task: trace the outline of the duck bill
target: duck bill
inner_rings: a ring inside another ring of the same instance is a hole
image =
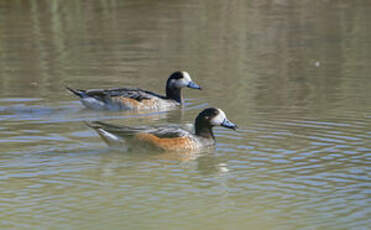
[[[221,126],[231,129],[235,130],[239,127],[238,126],[227,119],[224,119],[223,124],[222,122]]]
[[[192,82],[189,82],[187,86],[188,88],[197,89],[201,90],[202,89],[199,85],[194,82],[190,81]]]

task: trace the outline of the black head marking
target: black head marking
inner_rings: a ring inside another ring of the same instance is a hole
[[[207,138],[211,138],[215,139],[213,134],[212,127],[216,125],[235,130],[238,128],[237,125],[228,120],[225,116],[224,112],[219,109],[215,108],[208,108],[204,110],[196,117],[195,123],[195,127],[196,135],[198,135]]]
[[[209,121],[213,118],[217,116],[219,114],[219,110],[215,108],[211,107],[212,108],[208,108],[204,110],[198,115],[196,119],[199,118],[197,119],[202,119],[206,121],[206,120]]]
[[[172,74],[170,76],[168,80],[172,80],[172,79],[176,80],[181,79],[184,77],[183,73],[181,71],[177,71]]]
[[[196,117],[195,122],[195,127],[196,135],[198,135],[207,138],[211,138],[215,139],[213,134],[212,129],[213,125],[211,124],[211,120],[216,116],[219,114],[219,110],[215,108],[208,108],[204,110]]]
[[[168,99],[172,99],[176,101],[181,104],[183,104],[182,89],[183,88],[187,87],[188,88],[201,90],[201,87],[197,84],[191,80],[191,78],[187,72],[183,72],[177,71],[170,75],[166,83],[166,96]]]
[[[166,97],[174,100],[178,102],[179,103],[183,104],[183,100],[181,92],[181,89],[175,86],[174,82],[184,77],[182,72],[178,71],[177,71],[170,75],[166,83]]]
[[[175,84],[175,81],[179,80],[184,78],[184,74],[182,72],[178,71],[170,75],[166,83],[166,89],[171,89],[176,88],[174,82]]]

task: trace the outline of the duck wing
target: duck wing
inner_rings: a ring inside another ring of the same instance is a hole
[[[179,125],[156,126],[134,126],[136,127],[128,126],[120,126],[106,123],[104,122],[96,121],[94,122],[90,122],[85,124],[97,131],[101,129],[114,135],[124,137],[130,136],[134,136],[138,134],[151,134],[159,138],[173,138],[182,137],[190,134],[192,132],[182,129]]]
[[[132,99],[139,101],[139,102],[143,100],[152,99],[156,97],[159,98],[165,98],[164,96],[145,90],[137,88],[114,88],[112,89],[95,89],[87,90],[86,93],[89,96],[97,98],[98,97],[102,98],[111,97],[124,97]]]
[[[177,125],[168,125],[166,126],[156,126],[152,128],[154,129],[147,133],[151,134],[159,138],[174,138],[186,136],[192,133],[184,129]]]
[[[66,85],[66,89],[70,91],[76,95],[82,98],[88,97],[92,97],[96,99],[101,101],[105,101],[109,98],[116,97],[124,97],[134,99],[138,101],[141,101],[147,99],[159,98],[164,99],[165,97],[161,95],[145,90],[138,88],[123,88],[101,89],[88,89],[90,90],[74,89],[67,86]]]

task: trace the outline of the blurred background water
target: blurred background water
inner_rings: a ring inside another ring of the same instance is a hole
[[[309,0],[187,1],[115,0],[79,1],[16,0],[0,2],[0,229],[293,229],[370,229],[371,91],[371,29],[371,2],[367,0],[353,1]],[[216,128],[217,145],[215,149],[197,155],[168,153],[154,154],[147,152],[127,153],[107,147],[94,132],[84,125],[85,120],[102,120],[129,125],[144,124],[191,123],[199,111],[208,106],[217,106],[224,110],[229,118],[240,126],[239,132]],[[81,88],[140,87],[163,94],[167,76],[175,70],[185,70],[205,89],[200,91],[185,90],[186,104],[185,109],[159,113],[97,112],[84,109],[77,99],[64,89],[64,85]]]

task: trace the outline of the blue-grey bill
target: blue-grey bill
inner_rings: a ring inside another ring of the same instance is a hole
[[[224,119],[223,124],[222,122],[221,126],[235,130],[239,127],[227,119]]]
[[[202,89],[199,85],[194,82],[189,82],[187,86],[188,88],[197,89],[201,90]]]

